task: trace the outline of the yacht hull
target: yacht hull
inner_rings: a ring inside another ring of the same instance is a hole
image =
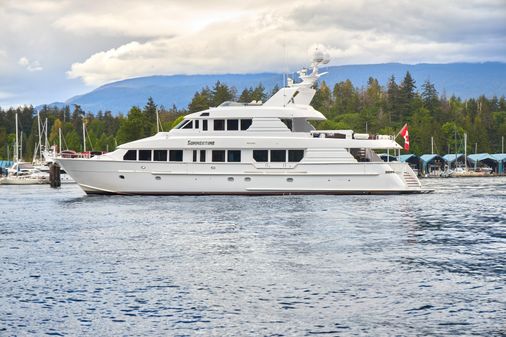
[[[58,159],[61,165],[87,194],[166,195],[274,195],[299,194],[393,194],[428,193],[422,189],[418,180],[409,165],[401,163],[303,163],[290,167],[267,165],[260,167],[250,163],[225,164],[215,163],[170,163],[110,161],[87,159]]]

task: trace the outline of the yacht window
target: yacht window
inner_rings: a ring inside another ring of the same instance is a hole
[[[183,161],[183,151],[181,150],[170,150],[169,153],[169,161],[173,162],[179,162]]]
[[[241,122],[241,130],[246,130],[250,127],[252,123],[252,119],[243,119],[239,122]]]
[[[227,130],[239,130],[239,120],[235,119],[229,119],[231,120],[227,120]]]
[[[206,162],[206,150],[200,150],[200,162]]]
[[[195,129],[199,129],[199,120],[195,120],[195,124],[194,122],[195,126]]]
[[[271,150],[271,162],[286,162],[286,150]]]
[[[207,120],[203,120],[202,127],[203,131],[207,131],[208,129],[208,122]]]
[[[209,116],[209,113],[208,112],[204,112],[199,115],[201,116]]]
[[[123,157],[123,160],[129,160],[136,161],[137,159],[137,150],[128,150]]]
[[[193,121],[191,120],[181,128],[186,129],[192,129],[193,127]]]
[[[227,153],[227,161],[230,162],[241,162],[241,151],[239,150],[228,150]]]
[[[212,161],[215,162],[225,162],[225,150],[213,150],[212,153]]]
[[[304,155],[304,150],[288,150],[288,161],[291,162],[299,162],[303,159]]]
[[[187,120],[184,120],[180,122],[175,128],[178,129],[185,128],[185,126],[191,121]]]
[[[188,120],[184,120],[184,118],[182,121],[177,124],[174,128],[175,129],[179,129],[183,126],[188,122]]]
[[[193,150],[193,162],[196,162],[197,160],[197,150]]]
[[[253,157],[256,162],[267,162],[268,160],[268,150],[253,150]]]
[[[214,120],[214,130],[216,131],[225,130],[225,120],[216,119],[218,120]]]
[[[153,160],[156,161],[167,161],[167,150],[154,150],[153,153]]]
[[[291,130],[292,130],[292,120],[290,119],[281,119],[282,122]]]
[[[152,151],[150,150],[139,150],[139,160],[142,161],[151,161],[151,157]]]

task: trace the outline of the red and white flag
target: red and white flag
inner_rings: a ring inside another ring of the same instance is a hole
[[[400,132],[399,133],[404,139],[404,149],[405,151],[409,151],[410,146],[409,139],[408,124],[406,123],[402,128]]]

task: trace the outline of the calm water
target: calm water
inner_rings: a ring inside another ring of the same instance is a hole
[[[155,197],[87,196],[75,185],[67,185],[58,191],[45,186],[0,186],[0,336],[49,335],[236,336],[391,336],[459,335],[506,336],[506,182],[505,178],[424,179],[423,184],[437,191],[432,195],[369,196],[199,197]]]

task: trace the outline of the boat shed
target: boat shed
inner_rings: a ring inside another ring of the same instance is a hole
[[[411,168],[419,175],[421,175],[420,164],[420,158],[414,154],[404,154],[400,156],[400,161],[404,163],[408,163]]]
[[[410,165],[411,166],[417,169],[419,168],[420,160],[420,158],[414,154],[404,154],[400,156],[400,161],[403,162],[409,163]]]
[[[491,155],[487,153],[481,153],[479,154],[474,154],[468,155],[467,159],[469,163],[470,166],[474,166],[476,168],[482,168],[484,165],[490,168],[494,172],[498,172],[499,165],[499,161]]]
[[[7,171],[8,168],[12,167],[13,163],[13,161],[1,160],[0,161],[0,175],[6,175]]]
[[[461,167],[465,166],[465,158],[464,154],[460,153],[456,153],[458,154],[447,154],[443,156],[444,161],[445,161],[450,168],[455,168],[461,166]]]
[[[500,174],[505,174],[506,164],[506,153],[499,153],[495,154],[492,154],[491,156],[496,159],[498,164],[497,173]]]
[[[439,176],[444,170],[445,163],[444,158],[437,154],[425,154],[420,157],[421,166],[423,175],[432,176]]]

